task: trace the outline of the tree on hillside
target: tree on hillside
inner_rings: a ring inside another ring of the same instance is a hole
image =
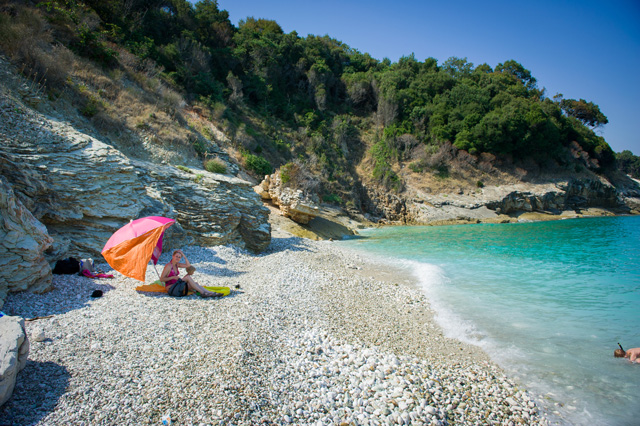
[[[195,16],[197,23],[197,31],[201,42],[209,47],[217,49],[227,47],[231,44],[234,32],[234,28],[229,20],[229,13],[225,10],[220,11],[216,0],[202,0],[195,4]]]
[[[593,128],[601,126],[608,123],[607,117],[602,113],[597,105],[591,102],[588,102],[583,99],[578,100],[570,99],[560,99],[560,105],[562,109],[568,116],[576,118],[583,123],[592,127]]]
[[[272,33],[273,34],[284,34],[283,30],[277,22],[273,20],[269,20],[261,18],[256,20],[254,17],[249,17],[245,20],[241,20],[239,23],[239,28],[246,30],[253,31],[264,34]]]
[[[474,69],[473,63],[467,61],[467,58],[449,57],[442,65],[442,69],[448,73],[453,77],[456,78],[469,76],[473,71]]]
[[[622,152],[615,155],[617,163],[619,169],[637,179],[640,179],[640,157],[634,155],[630,150],[626,150]]]
[[[537,80],[532,76],[530,71],[526,69],[520,64],[513,60],[509,60],[502,63],[498,64],[495,69],[496,72],[509,74],[513,76],[519,80],[524,84],[527,89],[531,89],[535,88]]]

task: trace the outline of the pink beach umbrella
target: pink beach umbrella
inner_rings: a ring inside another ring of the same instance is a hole
[[[174,219],[156,216],[151,216],[134,220],[123,226],[112,235],[102,250],[102,254],[111,267],[124,275],[144,282],[147,265],[151,259],[156,265],[162,251],[163,237],[165,230],[175,223]]]

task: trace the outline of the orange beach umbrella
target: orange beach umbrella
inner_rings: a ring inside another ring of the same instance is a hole
[[[134,220],[123,226],[112,235],[102,250],[102,254],[111,267],[124,275],[144,282],[147,265],[151,259],[156,265],[162,251],[163,237],[165,232],[176,220],[158,216],[151,216]]]

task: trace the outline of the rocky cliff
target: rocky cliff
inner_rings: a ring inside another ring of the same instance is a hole
[[[51,280],[51,272],[43,257],[44,250],[50,262],[70,256],[100,258],[100,252],[111,234],[130,220],[149,215],[157,215],[175,218],[178,222],[169,229],[165,238],[165,249],[192,243],[203,245],[233,243],[255,251],[263,251],[270,243],[269,211],[247,181],[232,176],[210,173],[202,169],[188,169],[128,157],[113,146],[61,119],[40,113],[23,102],[24,97],[0,84],[0,172],[3,177],[0,183],[0,196],[3,221],[1,255],[3,267],[2,290],[33,288],[43,290]],[[19,270],[30,273],[15,275]]]
[[[289,188],[284,186],[279,172],[266,176],[260,184],[253,188],[260,196],[264,200],[278,206],[281,214],[297,223],[305,225],[320,214],[317,197],[300,190]]]
[[[5,177],[0,175],[0,211],[2,220],[0,222],[0,307],[8,291],[20,291],[30,289],[37,292],[42,292],[50,289],[52,278],[51,269],[43,254],[51,245],[53,240],[48,234],[46,227],[36,219],[15,195],[13,190]]]
[[[398,194],[367,188],[368,209],[371,213],[369,219],[375,222],[380,220],[399,223],[418,224],[432,224],[478,222],[505,222],[516,221],[518,216],[523,213],[541,213],[553,217],[579,216],[583,214],[640,214],[640,184],[622,176],[616,186],[603,177],[594,175],[589,177],[582,177],[563,179],[550,179],[546,182],[532,183],[523,182],[500,185],[487,185],[486,187],[438,193],[433,193],[415,188],[408,188],[402,193]]]

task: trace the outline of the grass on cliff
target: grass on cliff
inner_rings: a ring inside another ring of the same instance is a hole
[[[100,132],[125,151],[138,152],[144,149],[141,142],[146,141],[151,152],[155,146],[171,160],[171,150],[191,151],[196,159],[198,144],[204,145],[201,154],[206,150],[206,137],[188,126],[185,116],[186,99],[163,77],[162,70],[153,61],[140,59],[123,48],[112,44],[108,46],[115,54],[117,61],[113,67],[104,67],[89,59],[79,56],[55,40],[55,35],[62,31],[55,23],[47,20],[40,9],[29,8],[18,4],[11,4],[0,12],[0,51],[19,67],[21,74],[35,83],[31,85],[32,91],[41,91],[62,110],[69,110],[65,105],[71,106],[81,116],[88,120]]]

